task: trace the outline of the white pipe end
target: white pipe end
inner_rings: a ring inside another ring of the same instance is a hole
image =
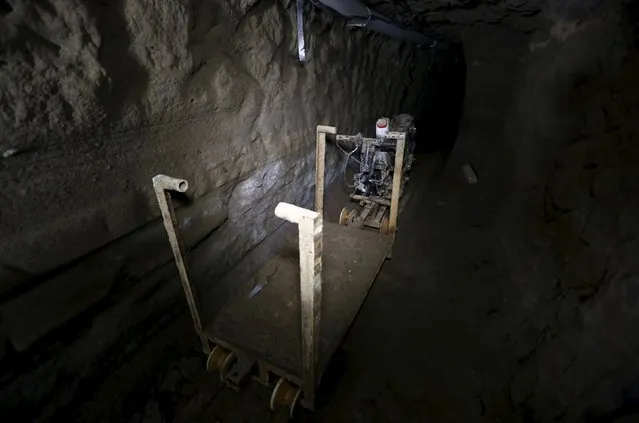
[[[293,223],[299,223],[303,220],[313,220],[319,217],[319,213],[308,209],[303,208],[284,202],[280,202],[275,209],[275,215],[280,218],[287,220]]]
[[[171,190],[179,192],[186,192],[188,188],[188,182],[184,179],[174,178],[166,175],[158,174],[152,178],[153,184],[156,189],[165,190]]]

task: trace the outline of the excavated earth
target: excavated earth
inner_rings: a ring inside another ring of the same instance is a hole
[[[431,35],[432,45],[418,47],[367,32],[309,4],[305,13],[309,61],[297,63],[294,1],[201,1],[178,0],[81,2],[0,0],[1,25],[0,88],[0,281],[0,404],[18,421],[228,422],[286,420],[284,415],[268,412],[269,390],[251,381],[240,393],[223,387],[216,375],[206,374],[150,185],[153,174],[164,173],[189,179],[192,189],[177,202],[198,290],[225,299],[277,246],[280,223],[271,212],[279,200],[309,206],[313,195],[314,125],[333,124],[345,133],[370,130],[376,117],[406,111],[418,117],[420,150],[400,217],[393,258],[385,264],[327,377],[318,411],[298,415],[299,421],[364,422],[639,422],[639,218],[639,2],[615,0],[426,0],[364,1],[370,8],[407,27]],[[341,152],[329,146],[329,219],[334,219],[345,201]],[[468,184],[461,169],[471,164],[479,183]]]

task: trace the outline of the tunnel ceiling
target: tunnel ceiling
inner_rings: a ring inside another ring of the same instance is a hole
[[[454,26],[500,25],[525,32],[533,31],[538,25],[537,18],[546,7],[548,2],[544,0],[491,0],[487,1],[475,0],[366,0],[365,3],[372,9],[400,23],[404,26],[428,31],[447,30]]]

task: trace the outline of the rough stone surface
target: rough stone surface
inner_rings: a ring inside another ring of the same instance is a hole
[[[429,51],[346,27],[344,23],[308,5],[305,17],[309,61],[301,66],[296,59],[295,5],[288,1],[181,1],[177,0],[57,1],[0,1],[0,178],[4,182],[0,197],[0,357],[7,372],[0,381],[0,395],[29,415],[35,405],[69,402],[74,385],[93,367],[97,357],[143,330],[147,336],[159,327],[155,318],[167,309],[184,310],[179,285],[173,279],[172,259],[150,183],[152,175],[163,173],[187,179],[192,189],[177,201],[179,218],[194,259],[193,272],[200,287],[206,290],[251,248],[262,241],[282,223],[271,213],[279,200],[309,206],[313,193],[313,157],[315,124],[331,124],[348,133],[372,128],[375,117],[403,112],[419,113],[421,95],[429,89]],[[337,152],[329,151],[329,181],[335,176]],[[156,405],[150,404],[140,421],[156,414]],[[68,381],[68,388],[53,392],[61,377]]]
[[[237,397],[201,371],[201,357],[183,345],[192,341],[175,272],[148,181],[158,171],[188,178],[194,188],[180,203],[180,220],[186,232],[200,286],[207,289],[249,249],[263,246],[278,224],[269,211],[282,199],[304,205],[312,199],[313,129],[316,123],[335,124],[346,132],[368,127],[377,115],[409,110],[423,116],[437,139],[441,123],[456,124],[443,100],[466,93],[458,140],[444,167],[403,213],[415,230],[399,232],[393,260],[385,267],[348,340],[354,357],[331,404],[308,421],[398,421],[628,422],[637,420],[639,270],[636,263],[639,229],[638,173],[639,55],[639,2],[611,0],[475,1],[424,0],[366,1],[374,9],[417,30],[454,35],[464,47],[466,85],[448,91],[429,84],[428,78],[447,88],[461,77],[459,55],[447,63],[445,49],[430,55],[358,30],[348,30],[327,15],[306,14],[310,60],[304,67],[296,63],[292,2],[255,1],[211,2],[159,1],[51,2],[0,2],[2,53],[0,65],[0,175],[5,182],[0,209],[0,397],[23,420],[134,421],[265,420],[268,391],[247,389]],[[460,166],[471,163],[480,179],[471,189],[461,178]],[[396,369],[379,368],[393,359]]]
[[[548,12],[557,12],[562,1],[556,1],[558,8],[549,7],[548,0],[402,0],[365,0],[368,5],[384,15],[401,23],[405,26],[428,31],[448,31],[452,34],[459,33],[459,27],[475,27],[487,25],[530,31],[534,30],[537,25],[543,21],[543,13]],[[601,0],[592,0],[584,3],[597,3]],[[449,28],[454,25],[458,28]]]
[[[635,19],[624,2],[550,2],[543,4],[544,18],[529,35],[527,28],[501,25],[452,26],[464,42],[468,71],[466,106],[455,153],[461,162],[471,162],[481,176],[482,203],[476,210],[477,218],[496,242],[484,246],[491,252],[487,267],[498,273],[496,289],[486,288],[484,296],[494,295],[501,300],[490,303],[491,322],[482,328],[482,350],[477,359],[485,416],[498,421],[611,421],[636,412],[637,396],[635,388],[639,370],[635,359],[639,346],[630,335],[637,331],[637,310],[632,299],[638,271],[632,252],[638,251],[639,220],[629,218],[639,212],[636,196],[636,165],[639,152],[637,117],[639,103],[638,60],[634,35],[627,24]]]
[[[487,421],[637,421],[639,367],[636,358],[639,346],[632,335],[638,330],[635,297],[638,269],[633,255],[639,250],[636,240],[639,233],[637,190],[639,80],[637,30],[637,1],[581,1],[561,0],[527,1],[369,0],[369,5],[387,16],[424,31],[442,30],[461,39],[467,63],[467,82],[464,114],[454,154],[458,163],[471,163],[480,175],[478,204],[469,204],[481,236],[479,249],[487,256],[472,277],[488,284],[482,273],[493,271],[496,287],[488,286],[474,295],[490,317],[477,330],[482,336],[473,367],[479,379],[483,418]]]

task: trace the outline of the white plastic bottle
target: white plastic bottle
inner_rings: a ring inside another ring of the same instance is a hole
[[[376,126],[376,137],[379,138],[385,138],[388,132],[389,128],[389,119],[387,118],[382,118],[384,117],[377,119]]]

